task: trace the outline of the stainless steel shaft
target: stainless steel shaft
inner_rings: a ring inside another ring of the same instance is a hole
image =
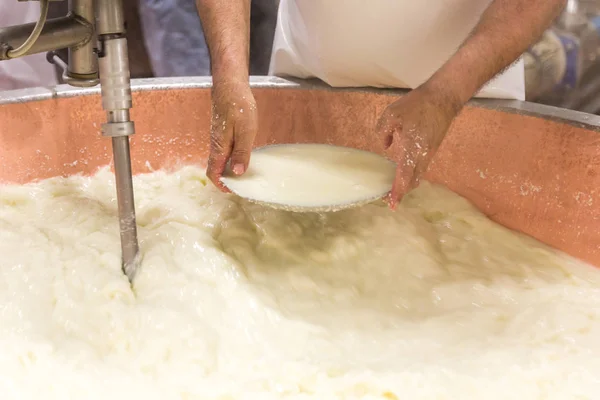
[[[136,220],[129,141],[129,136],[135,133],[134,125],[130,118],[129,110],[132,106],[132,102],[127,44],[124,34],[124,24],[121,0],[97,0],[97,30],[100,46],[99,56],[100,78],[103,108],[107,111],[107,123],[102,126],[103,135],[112,137],[113,154],[119,217],[122,254],[122,267],[129,280],[133,281],[137,270],[139,259],[139,249]]]
[[[126,135],[122,137],[113,137],[112,140],[116,187],[119,215],[120,232],[122,255],[122,264],[123,270],[131,282],[137,273],[139,248],[138,242],[132,176],[130,156],[129,139]]]

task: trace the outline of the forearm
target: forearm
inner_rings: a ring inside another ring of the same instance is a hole
[[[538,39],[560,13],[565,5],[567,0],[494,0],[486,10],[475,28],[467,39],[459,49],[424,85],[440,95],[445,96],[456,112],[487,83],[490,79],[510,65],[532,44]]]
[[[232,82],[249,81],[249,46],[250,24],[250,0],[196,0],[197,5],[210,55],[213,80],[215,84]]]

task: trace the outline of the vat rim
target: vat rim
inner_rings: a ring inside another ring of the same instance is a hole
[[[600,116],[577,111],[525,101],[502,99],[474,98],[468,102],[467,107],[483,108],[508,113],[540,118],[594,131],[600,132]],[[380,94],[391,96],[397,96],[407,93],[407,89],[394,89],[363,87],[349,88],[334,88],[317,79],[306,80],[268,76],[250,76],[251,87],[269,89],[320,90],[339,92],[354,92]],[[51,87],[38,87],[0,92],[0,106],[17,103],[23,103],[63,98],[96,95],[100,94],[100,87],[80,88],[62,84]],[[212,79],[208,76],[193,77],[144,78],[131,80],[132,92],[153,91],[175,89],[209,89],[212,85]]]

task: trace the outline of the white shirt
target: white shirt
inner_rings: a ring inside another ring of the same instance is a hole
[[[334,87],[372,87],[415,88],[424,82],[452,56],[476,25],[491,0],[280,0],[270,71],[272,75],[302,78],[318,78]],[[507,98],[525,100],[524,63],[520,60],[493,79],[475,97]]]
[[[8,90],[42,86],[54,86],[58,83],[54,66],[47,62],[45,54],[38,54],[10,60],[0,61],[0,90]],[[26,23],[36,22],[40,14],[40,2],[19,2],[11,0],[0,0],[0,27],[4,27]]]

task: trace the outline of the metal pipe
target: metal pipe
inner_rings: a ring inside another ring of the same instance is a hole
[[[94,4],[93,0],[69,0],[69,5],[71,14],[80,19],[92,22],[88,27],[91,36],[89,41],[78,46],[73,46],[69,47],[69,58],[67,76],[72,79],[71,85],[78,86],[77,82],[81,80],[84,86],[86,81],[98,78],[98,66],[95,51],[96,44],[95,39],[94,23],[95,15]]]
[[[120,231],[122,255],[122,269],[130,281],[133,281],[136,274],[139,262],[139,246],[138,242],[132,176],[129,141],[128,136],[112,137],[113,156],[115,169],[115,176],[119,216]]]
[[[137,270],[139,247],[137,235],[137,230],[129,144],[128,136],[134,133],[134,124],[130,120],[129,110],[132,106],[132,101],[126,39],[122,37],[105,38],[101,36],[102,47],[99,54],[100,80],[103,107],[107,112],[107,123],[102,126],[103,135],[112,137],[113,153],[119,218],[122,255],[122,267],[129,280],[133,281]]]
[[[97,15],[99,16],[97,22],[97,30],[99,34],[106,35],[114,34],[121,35],[125,33],[125,23],[124,10],[122,0],[97,0]]]
[[[49,0],[40,0],[40,17],[28,39],[20,46],[18,48],[9,50],[7,54],[11,58],[16,58],[25,55],[39,37],[47,20],[49,8]]]
[[[125,25],[122,0],[97,0],[96,5],[98,36],[100,46],[99,59],[102,106],[107,112],[107,123],[102,126],[103,135],[112,137],[113,153],[119,217],[122,254],[122,269],[132,283],[136,273],[139,261],[139,246],[138,241],[129,142],[129,135],[134,134],[135,130],[129,111],[132,106],[132,101],[127,42],[125,35]]]
[[[92,30],[87,22],[75,16],[69,16],[48,20],[39,37],[25,55],[40,53],[62,48],[79,47],[91,42],[93,37]],[[21,25],[0,28],[0,60],[6,60],[10,59],[7,54],[8,50],[17,48],[25,42],[35,27],[36,23],[30,23]]]

